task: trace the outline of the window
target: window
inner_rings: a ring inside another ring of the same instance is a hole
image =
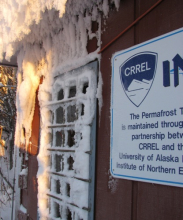
[[[47,150],[50,159],[49,166],[50,166],[47,172],[53,186],[48,189],[47,198],[49,202],[49,213],[46,217],[65,219],[86,219],[93,219],[94,195],[94,190],[95,154],[95,144],[96,122],[96,100],[97,78],[97,60],[84,66],[66,73],[56,76],[52,94],[53,100],[49,102],[45,108],[49,111],[53,113],[53,119],[51,124],[48,124],[49,136],[50,144],[47,145]]]

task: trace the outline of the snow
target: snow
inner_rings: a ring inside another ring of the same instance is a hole
[[[110,189],[112,194],[114,194],[117,190],[118,183],[118,179],[113,178],[110,174],[109,176],[108,187]]]
[[[99,121],[100,119],[102,106],[103,106],[102,92],[102,88],[103,84],[102,76],[101,72],[99,72],[99,76],[98,83],[97,92],[96,96],[98,100],[99,110]]]
[[[27,210],[21,203],[20,208],[19,210],[24,213],[27,213]]]
[[[45,192],[49,193],[62,199],[63,202],[59,202],[59,204],[65,211],[66,207],[66,204],[75,204],[79,207],[75,209],[71,206],[69,209],[78,214],[82,219],[87,219],[87,212],[83,210],[82,211],[78,208],[88,207],[88,182],[83,182],[76,178],[87,180],[89,177],[89,154],[85,153],[90,150],[90,137],[91,129],[90,125],[93,119],[95,110],[96,94],[97,88],[96,73],[89,67],[85,66],[78,69],[61,74],[57,76],[53,86],[51,97],[52,97],[52,101],[45,101],[42,106],[41,111],[42,122],[41,141],[41,145],[40,152],[38,157],[39,161],[38,179],[39,187],[38,192],[40,216],[45,216],[45,213],[41,210],[45,210],[47,206]],[[68,107],[77,105],[78,113],[77,120],[73,122],[68,121]],[[51,186],[50,193],[47,187],[42,185],[43,179],[49,178],[47,172],[55,173],[56,172],[65,176],[60,177],[51,174]],[[61,124],[64,124],[64,127],[57,127],[57,109],[62,108],[65,113],[65,118]],[[56,146],[56,133],[60,131],[61,129],[64,136],[64,140],[61,144],[61,146]],[[68,145],[68,131],[74,130],[75,134],[74,136],[75,142],[72,147]],[[55,180],[59,180],[61,184],[61,195],[55,192]],[[55,167],[57,166],[56,157],[58,155],[62,157],[61,164],[61,170],[57,171]],[[69,91],[74,85],[76,88],[76,93],[75,97],[69,98]],[[70,170],[67,162],[70,157],[72,157],[74,161],[73,166],[73,170]],[[58,100],[58,94],[61,89],[63,92],[62,100]],[[70,186],[70,195],[68,198],[66,187],[68,183]],[[81,104],[84,104],[84,114],[81,116]],[[47,158],[51,156],[51,165],[47,163]],[[52,211],[54,207],[53,201],[58,202],[52,198],[51,206]],[[88,85],[84,94],[83,92],[83,87],[87,83]],[[50,133],[53,133],[53,141],[50,141]],[[50,120],[50,115],[55,114],[53,120]],[[52,130],[47,129],[49,125],[53,126]],[[50,153],[46,149],[54,150],[54,152]],[[63,153],[58,150],[70,151]],[[65,215],[63,210],[61,214]],[[44,89],[44,87],[40,87],[40,89]],[[54,212],[51,212],[54,216]],[[71,150],[75,152],[70,152]]]
[[[1,28],[0,33],[0,40],[1,44],[0,49],[1,56],[3,51],[6,51],[6,58],[10,58],[13,54],[13,52],[14,52],[12,43],[16,41],[21,41],[25,35],[29,34],[31,32],[31,28],[30,26],[34,24],[33,23],[37,24],[41,21],[42,14],[46,9],[50,10],[50,9],[54,8],[59,11],[59,16],[62,17],[65,11],[65,8],[66,0],[58,1],[59,0],[51,1],[45,1],[39,0],[35,1],[31,0],[21,0],[17,1],[15,0],[7,1],[1,0],[0,3],[1,4],[0,13]]]
[[[105,16],[107,16],[109,12],[109,9],[108,0],[103,0],[103,4],[102,7],[104,15]]]
[[[41,114],[41,129],[40,146],[38,158],[39,166],[37,177],[38,177],[38,208],[40,219],[44,219],[46,215],[53,219],[55,216],[49,216],[47,193],[50,193],[48,187],[50,180],[50,176],[49,172],[55,172],[54,167],[50,163],[50,157],[54,166],[54,158],[57,152],[50,154],[49,148],[56,149],[55,142],[50,140],[60,128],[49,129],[50,124],[58,126],[54,118],[52,123],[52,114],[56,115],[56,109],[62,106],[67,115],[69,103],[65,102],[68,98],[69,89],[71,85],[76,85],[77,91],[76,98],[70,98],[71,105],[77,105],[77,111],[81,113],[81,106],[84,105],[84,115],[80,115],[76,122],[65,121],[65,126],[69,126],[75,130],[75,146],[73,146],[75,153],[69,152],[64,154],[63,161],[66,162],[70,156],[74,159],[73,170],[68,171],[67,163],[60,173],[69,177],[67,178],[59,178],[62,182],[61,191],[66,192],[64,187],[66,183],[70,183],[72,197],[68,198],[65,194],[61,196],[65,202],[59,202],[63,209],[63,218],[67,215],[66,208],[72,209],[72,215],[76,214],[76,218],[87,219],[87,211],[83,209],[88,203],[88,183],[74,179],[71,182],[71,177],[88,179],[89,175],[89,154],[84,153],[90,150],[90,136],[91,130],[90,125],[94,117],[96,98],[99,100],[99,112],[101,112],[102,104],[102,77],[100,72],[98,78],[98,84],[96,81],[96,76],[90,69],[84,68],[82,74],[78,74],[77,71],[72,73],[72,70],[83,66],[96,59],[100,62],[100,55],[96,54],[100,50],[101,40],[101,10],[106,18],[108,15],[110,3],[114,3],[117,10],[119,7],[120,0],[89,0],[50,0],[46,1],[40,0],[35,1],[31,0],[0,0],[1,5],[0,12],[0,22],[1,26],[0,35],[0,59],[4,58],[2,53],[6,52],[6,60],[10,59],[13,54],[17,53],[17,60],[18,64],[17,79],[18,83],[16,104],[17,108],[17,118],[15,140],[15,145],[19,146],[24,143],[28,145],[31,134],[31,125],[33,117],[36,91],[39,87],[39,91],[38,95]],[[87,51],[87,41],[96,37],[98,46],[97,50],[89,54]],[[57,103],[57,94],[61,87],[64,91],[64,99]],[[90,82],[85,95],[81,93],[83,82]],[[21,162],[21,156],[17,161],[16,180],[20,172]],[[92,22],[97,21],[99,29],[94,34],[92,31]],[[66,202],[76,203],[78,207],[70,206],[66,207]],[[52,199],[51,207],[54,209],[57,200]],[[19,210],[19,202],[15,201],[15,209]],[[16,198],[20,198],[20,191],[16,190]],[[64,133],[67,138],[68,128],[64,128]],[[41,77],[43,78],[43,83],[39,86]],[[65,150],[70,148],[65,142]],[[27,172],[24,168],[21,173]]]
[[[28,168],[26,168],[22,169],[22,171],[20,173],[20,175],[27,175],[28,173]]]
[[[0,184],[1,188],[0,195],[0,218],[5,219],[11,219],[12,203],[12,199],[13,191],[11,187],[9,185],[13,186],[13,174],[14,170],[13,169],[9,170],[9,152],[6,150],[4,150],[4,154],[2,158],[2,156],[0,156]],[[3,133],[3,137],[4,139],[4,135]],[[10,185],[9,184],[7,183],[10,183]]]

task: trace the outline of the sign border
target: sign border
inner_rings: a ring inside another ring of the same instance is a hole
[[[158,179],[154,179],[146,178],[135,176],[131,176],[119,174],[115,174],[113,171],[112,164],[112,159],[113,141],[113,91],[114,85],[113,87],[114,81],[114,62],[117,57],[121,55],[125,54],[129,52],[145,46],[161,40],[169,37],[180,33],[183,32],[183,28],[181,28],[176,30],[160,36],[144,42],[140,44],[133,46],[127,49],[125,49],[119,52],[116,52],[112,57],[112,63],[111,61],[112,66],[112,70],[111,89],[111,126],[110,149],[110,171],[113,177],[117,177],[122,179],[131,180],[135,180],[137,181],[142,180],[143,182],[154,183],[172,186],[171,184],[177,185],[178,186],[183,185],[183,182],[177,182],[162,180]],[[124,178],[121,178],[122,177]]]

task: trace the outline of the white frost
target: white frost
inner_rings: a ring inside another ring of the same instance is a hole
[[[24,213],[27,213],[27,210],[21,203],[20,207],[20,211]]]
[[[78,112],[82,111],[82,104],[85,106],[84,115],[80,116],[77,121],[73,126],[76,132],[74,138],[76,142],[75,147],[75,153],[65,153],[63,159],[66,162],[71,156],[74,160],[73,168],[67,176],[88,179],[89,155],[85,152],[90,151],[90,124],[93,120],[95,108],[95,98],[97,97],[99,101],[99,109],[102,109],[102,78],[100,72],[98,86],[90,71],[73,78],[67,73],[76,68],[83,66],[96,59],[100,62],[100,56],[96,53],[100,50],[101,40],[100,42],[101,14],[103,10],[103,15],[107,17],[109,10],[109,4],[113,2],[118,10],[120,0],[89,0],[46,0],[0,0],[0,23],[1,27],[0,34],[0,61],[3,57],[5,51],[7,60],[16,52],[18,65],[17,78],[18,83],[16,104],[17,108],[17,119],[15,139],[15,143],[18,147],[22,143],[28,145],[31,134],[31,125],[34,112],[36,92],[39,86],[39,90],[38,96],[41,114],[41,130],[40,145],[38,159],[39,165],[38,176],[38,202],[40,219],[44,219],[48,217],[53,218],[55,216],[49,216],[47,193],[51,193],[48,188],[50,182],[54,183],[52,193],[56,188],[54,180],[50,180],[50,172],[54,171],[53,166],[50,165],[50,158],[54,162],[56,151],[51,155],[47,149],[57,147],[55,143],[51,141],[53,137],[59,130],[58,128],[51,129],[47,127],[52,123],[55,124],[52,113],[56,111],[56,107],[48,107],[48,102],[52,101],[53,106],[60,88],[64,88],[64,100],[68,98],[69,86],[76,84],[78,89],[77,100],[73,99],[72,104],[78,105]],[[60,188],[61,192],[65,192],[66,184],[70,184],[73,197],[69,198],[65,194],[60,197],[69,204],[77,202],[78,207],[72,207],[62,202],[59,203],[65,210],[70,209],[78,219],[87,219],[88,211],[80,209],[87,205],[88,197],[88,184],[85,182],[81,184],[76,180],[72,181],[59,177],[63,184]],[[88,55],[87,46],[88,40],[92,40],[96,36],[98,49]],[[86,91],[86,95],[81,94],[82,85],[84,81],[89,81],[89,86]],[[97,22],[99,28],[94,34],[92,31],[92,21]],[[68,165],[61,171],[64,176],[68,173]],[[58,201],[53,199],[51,205],[52,209],[55,208]],[[62,80],[55,80],[60,75],[66,75],[66,78]],[[64,133],[67,137],[69,129],[65,128]],[[68,103],[63,105],[67,113]],[[63,218],[66,218],[67,213],[63,210]],[[18,189],[16,193],[17,198],[20,198]],[[65,150],[70,148],[65,142]],[[43,84],[39,85],[41,77],[43,80]],[[17,201],[16,208],[20,205]],[[21,161],[16,161],[19,165]],[[70,124],[67,121],[66,126]],[[62,101],[59,105],[62,106]]]

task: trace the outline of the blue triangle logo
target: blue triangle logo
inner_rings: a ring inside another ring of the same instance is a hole
[[[157,60],[158,56],[157,53],[151,52],[147,51],[149,52],[142,52],[134,55],[125,61],[120,67],[120,77],[122,86],[126,95],[131,102],[137,107],[139,107],[143,101],[144,101],[148,94],[150,90],[153,83],[156,71],[157,64]]]

